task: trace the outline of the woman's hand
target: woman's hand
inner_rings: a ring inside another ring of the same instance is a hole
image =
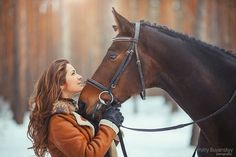
[[[118,127],[120,127],[122,124],[124,120],[124,118],[118,107],[112,107],[114,106],[110,107],[103,112],[102,119],[105,119],[110,121],[116,125]]]

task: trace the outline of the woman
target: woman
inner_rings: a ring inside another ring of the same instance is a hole
[[[75,102],[72,98],[74,95],[79,93],[83,89],[82,76],[76,73],[75,69],[67,60],[61,59],[52,63],[37,82],[34,93],[31,97],[30,104],[32,109],[27,133],[33,144],[32,148],[33,148],[36,156],[43,157],[49,152],[52,157],[101,157],[109,155],[108,151],[119,130],[119,126],[123,123],[123,116],[117,108],[112,107],[104,111],[96,133],[93,125],[76,112],[76,110],[80,110]]]

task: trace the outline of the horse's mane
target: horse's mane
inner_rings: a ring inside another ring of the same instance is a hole
[[[208,50],[216,52],[223,54],[225,54],[235,58],[236,60],[236,56],[235,56],[232,51],[226,50],[222,48],[220,48],[204,42],[200,40],[193,37],[191,37],[185,34],[180,33],[168,28],[169,27],[153,24],[148,23],[150,22],[141,22],[145,25],[158,30],[172,37],[181,39],[182,40],[186,41],[198,47],[202,47]]]

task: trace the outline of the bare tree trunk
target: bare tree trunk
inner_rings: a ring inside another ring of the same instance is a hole
[[[232,33],[232,38],[231,45],[232,49],[236,55],[236,28],[235,30],[236,26],[236,15],[235,17],[236,13],[236,1],[234,0],[233,0],[231,6],[231,13],[232,23],[230,31],[231,35]]]
[[[14,117],[13,117],[16,121],[16,122],[20,124],[23,123],[23,119],[27,104],[26,99],[26,88],[27,84],[26,80],[26,75],[27,55],[27,14],[26,9],[27,1],[25,0],[16,0],[15,2],[14,23],[15,21],[14,30],[14,50],[13,48],[14,56],[14,71],[15,69],[14,76],[15,80],[14,87],[14,95],[13,104],[14,108],[13,109]]]
[[[196,7],[195,11],[196,11],[195,15],[195,19],[193,23],[193,33],[195,37],[200,38],[201,38],[201,33],[203,26],[202,28],[201,22],[198,21],[203,21],[203,10],[204,12],[203,7],[204,3],[205,5],[204,0],[200,0],[196,2]],[[194,146],[192,145],[195,145],[195,147],[198,143],[198,141],[200,130],[197,124],[193,124],[192,127],[192,132],[191,134],[190,145]]]
[[[192,133],[190,141],[190,145],[192,146],[196,146],[198,144],[199,132],[200,134],[200,129],[197,124],[193,124],[192,129]]]
[[[135,96],[131,99],[133,99],[133,113],[136,114],[138,113],[138,107],[137,96]]]
[[[1,75],[0,80],[0,87],[4,87],[3,86],[3,77],[2,77],[4,73],[2,72],[4,72],[3,69],[4,63],[3,65],[4,58],[4,54],[3,56],[4,48],[3,50],[4,44],[5,39],[4,41],[5,34],[3,33],[5,32],[4,29],[4,14],[3,9],[4,11],[4,6],[2,1],[0,1],[0,34],[3,34],[0,37],[0,77]],[[0,88],[0,96],[3,95],[3,91],[2,88]]]

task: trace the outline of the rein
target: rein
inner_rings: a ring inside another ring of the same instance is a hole
[[[236,95],[236,90],[235,88],[234,92],[228,102],[225,104],[220,108],[214,112],[207,116],[197,120],[187,123],[177,125],[168,127],[160,128],[149,129],[137,128],[133,128],[122,125],[120,126],[126,129],[134,131],[147,132],[158,132],[167,131],[171,130],[178,129],[194,124],[197,124],[207,120],[219,114],[225,110],[231,104],[234,99]],[[119,135],[121,146],[124,156],[125,157],[127,157],[127,155],[124,144],[122,137]],[[194,157],[196,153],[198,146],[198,144],[193,154],[192,157]]]
[[[236,89],[233,94],[227,103],[225,104],[220,108],[214,112],[207,116],[197,120],[187,123],[177,125],[168,127],[161,128],[149,129],[133,128],[124,126],[123,124],[122,126],[123,128],[135,131],[150,132],[158,132],[172,130],[182,128],[193,124],[198,123],[205,121],[222,112],[229,106],[234,99],[236,95]]]
[[[207,116],[197,120],[187,123],[177,125],[168,127],[160,128],[149,129],[137,128],[133,128],[122,125],[121,127],[123,127],[123,128],[135,131],[148,132],[157,132],[166,131],[182,128],[196,123],[200,123],[209,119],[224,111],[231,103],[234,99],[236,95],[236,89],[233,94],[227,103],[223,105],[223,106],[214,112]]]
[[[99,95],[99,101],[96,106],[92,115],[93,119],[94,118],[96,114],[101,108],[103,106],[113,105],[112,102],[115,101],[117,105],[119,103],[112,93],[112,90],[115,89],[118,82],[122,74],[130,62],[134,52],[135,52],[137,65],[142,88],[140,95],[142,99],[145,99],[146,94],[145,89],[144,78],[140,60],[137,47],[138,45],[138,41],[140,29],[140,22],[137,23],[135,23],[135,34],[134,38],[128,37],[116,37],[111,40],[114,42],[131,42],[131,44],[129,48],[126,53],[126,55],[118,69],[113,77],[110,82],[109,86],[107,87],[93,79],[88,79],[87,82],[89,84],[100,90],[101,92]],[[229,100],[229,101],[220,108],[214,112],[207,116],[197,120],[191,122],[173,126],[161,128],[147,129],[137,128],[133,128],[122,125],[120,126],[124,128],[135,131],[150,132],[158,132],[172,130],[182,128],[196,123],[200,123],[209,119],[219,114],[225,110],[231,103],[234,99],[236,95],[236,89]],[[121,132],[118,133],[118,134],[120,141],[121,146],[124,157],[127,157],[127,155],[123,139]],[[109,102],[105,102],[102,98],[103,93],[109,95],[111,99]],[[195,155],[197,148],[196,148],[193,154],[193,156]]]

